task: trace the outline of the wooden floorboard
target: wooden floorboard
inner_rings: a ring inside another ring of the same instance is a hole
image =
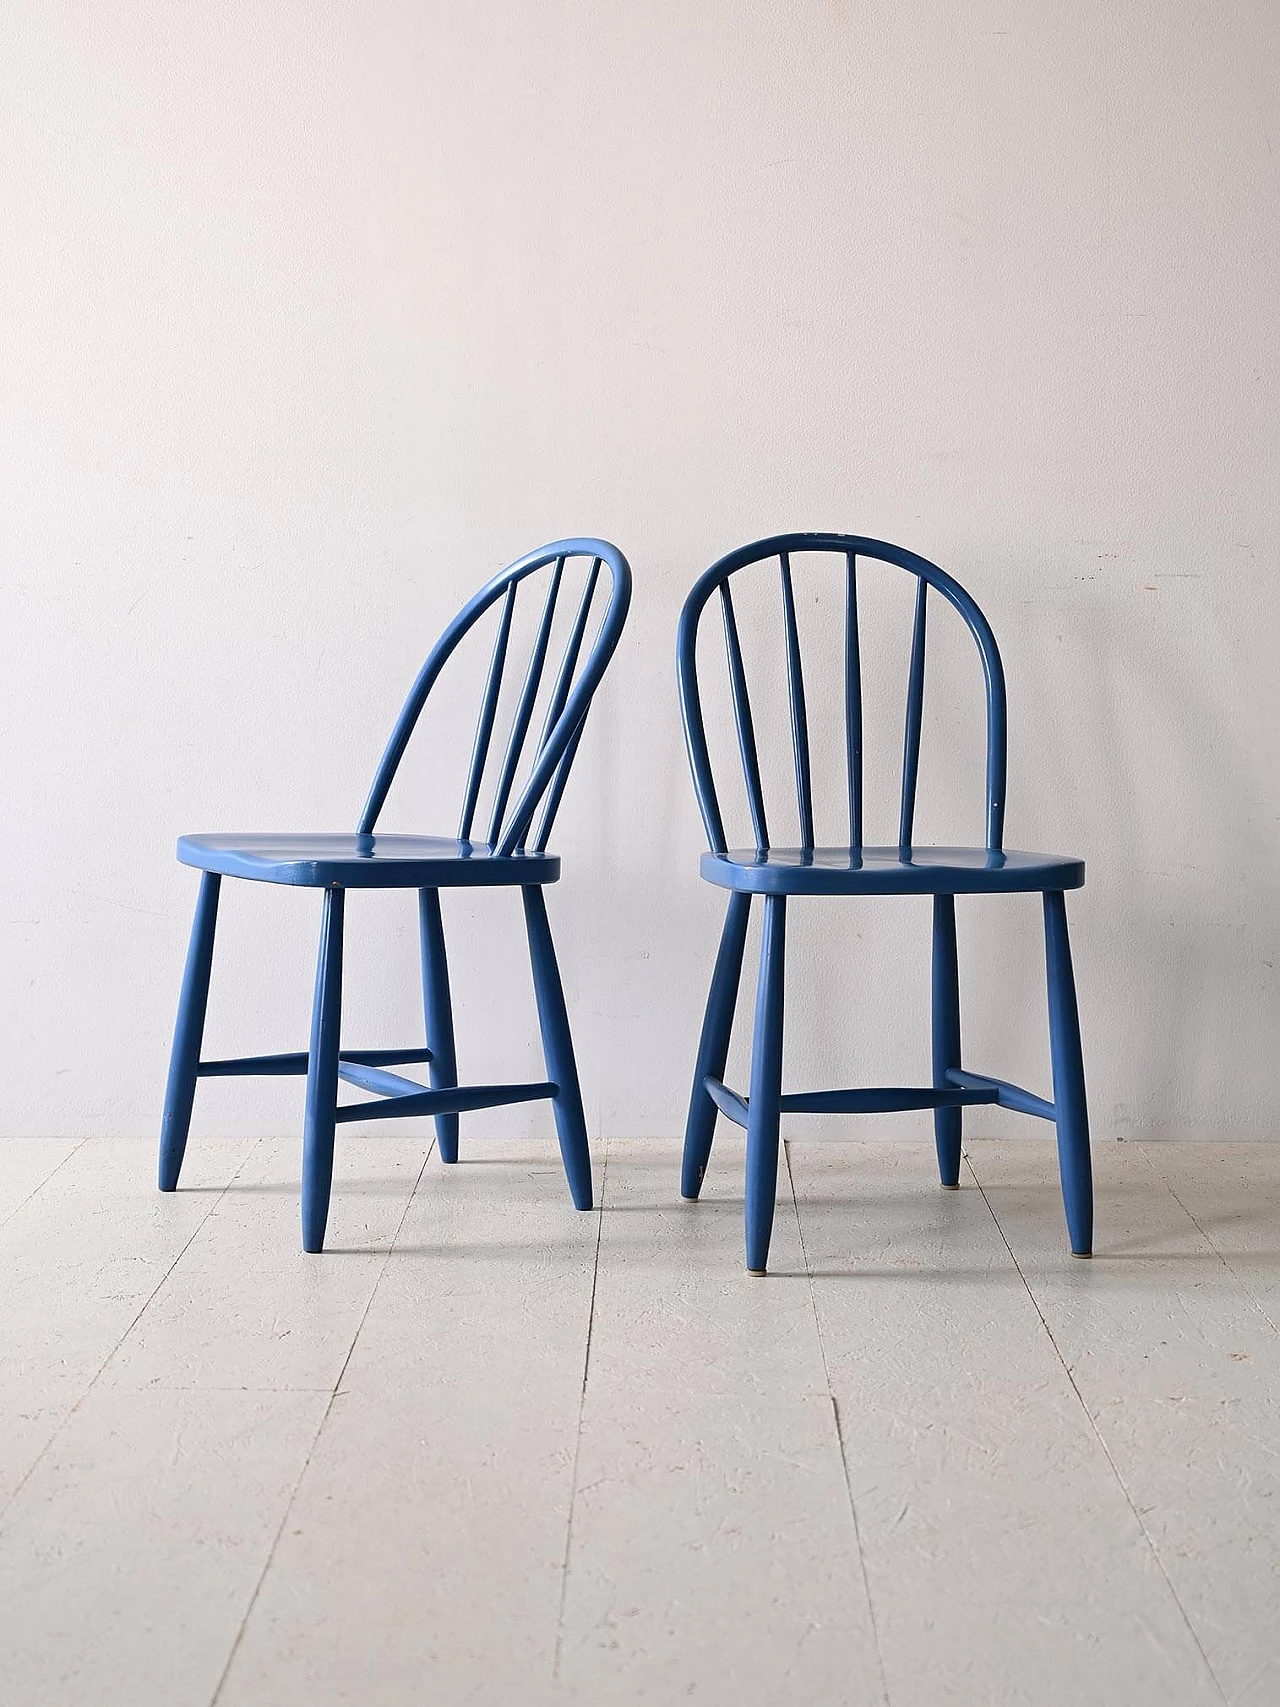
[[[573,1210],[554,1145],[485,1144],[466,1137],[460,1164],[447,1168],[433,1161],[420,1183],[291,1506],[220,1695],[219,1707],[283,1702],[409,1704],[538,1702],[551,1690],[600,1216]]]
[[[980,1192],[940,1190],[931,1143],[792,1144],[789,1152],[827,1366],[836,1403],[892,1703],[906,1707],[935,1700],[1068,1707],[1083,1700],[1199,1705],[1219,1699],[1178,1605],[1070,1383]],[[1061,1214],[1053,1197],[1047,1203],[1056,1237]]]
[[[652,1702],[691,1699],[753,1706],[793,1700],[862,1707],[882,1700],[879,1659],[794,1212],[784,1203],[774,1235],[778,1277],[752,1280],[742,1269],[742,1140],[723,1135],[699,1204],[678,1199],[679,1146],[670,1142],[611,1142],[589,1376],[584,1409],[559,1675],[586,1700]]]
[[[1088,1700],[1132,1707],[1271,1707],[1280,1691],[1280,1146],[1183,1144],[1098,1147],[1098,1254],[1087,1264],[1067,1256],[1052,1138],[970,1143],[962,1191],[938,1190],[930,1143],[796,1140],[782,1176],[770,1276],[753,1280],[742,1269],[742,1138],[722,1124],[701,1204],[679,1201],[677,1142],[615,1141],[598,1159],[599,1211],[573,1211],[553,1140],[480,1143],[464,1125],[460,1166],[430,1157],[430,1123],[413,1138],[340,1136],[328,1254],[317,1260],[298,1251],[297,1142],[193,1143],[181,1193],[157,1194],[152,1140],[0,1147],[0,1267],[5,1284],[0,1395],[0,1700],[28,1707],[275,1707],[278,1702],[626,1707],[630,1703],[1051,1706]]]
[[[0,1358],[0,1512],[101,1373],[254,1147],[250,1140],[193,1146],[181,1193],[162,1195],[155,1190],[155,1140],[91,1141],[60,1161],[0,1229],[0,1296],[3,1300],[3,1354]],[[50,1157],[60,1154],[60,1146],[50,1145]]]
[[[8,1138],[0,1141],[0,1227],[41,1189],[59,1168],[69,1159],[85,1140],[59,1140]]]
[[[1231,1707],[1266,1707],[1280,1698],[1280,1339],[1248,1290],[1175,1197],[1142,1147],[1130,1144],[1099,1146],[1094,1155],[1099,1220],[1093,1261],[1084,1264],[1067,1258],[1055,1219],[1056,1173],[1052,1147],[973,1146],[972,1164],[1047,1327]],[[1219,1198],[1219,1211],[1232,1204],[1254,1227],[1271,1213],[1273,1248],[1280,1248],[1280,1170],[1236,1159],[1235,1190]],[[1190,1171],[1195,1161],[1190,1148],[1182,1167]]]

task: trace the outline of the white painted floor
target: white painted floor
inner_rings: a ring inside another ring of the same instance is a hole
[[[931,1143],[794,1142],[784,1175],[769,1278],[742,1272],[741,1144],[721,1133],[701,1205],[679,1202],[677,1144],[615,1142],[597,1157],[602,1211],[572,1212],[554,1146],[468,1142],[462,1165],[445,1170],[420,1142],[341,1134],[329,1254],[307,1259],[297,1250],[297,1142],[192,1143],[180,1194],[156,1194],[152,1142],[0,1144],[0,1702],[18,1707],[291,1707],[557,1703],[972,1704],[1276,1707],[1280,1696],[1280,1146],[1110,1145],[1096,1150],[1100,1235],[1092,1264],[1067,1257],[1051,1141],[974,1142],[960,1193],[936,1188]]]

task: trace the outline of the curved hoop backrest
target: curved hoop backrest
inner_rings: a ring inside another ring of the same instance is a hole
[[[509,661],[512,624],[520,584],[546,568],[550,573],[535,636],[493,789],[489,826],[480,843],[501,856],[545,849],[594,694],[619,641],[630,601],[632,573],[623,554],[605,540],[573,537],[544,546],[509,565],[474,595],[443,632],[416,678],[381,759],[357,831],[371,835],[399,765],[430,692],[451,654],[475,623],[500,599],[502,605],[479,713],[458,834],[461,840],[472,841],[474,818],[491,748],[504,674]],[[524,785],[511,799],[542,682],[566,563],[578,557],[591,560],[584,586],[545,709],[543,723]],[[580,661],[593,605],[602,582],[601,569],[608,570],[608,591],[599,625],[584,661]],[[544,807],[535,837],[528,841],[539,803]]]
[[[918,577],[906,710],[899,830],[899,848],[911,848],[920,748],[924,684],[927,591],[932,586],[959,612],[978,646],[984,673],[986,701],[986,846],[994,852],[1002,848],[1007,759],[1007,714],[1003,669],[994,635],[983,613],[965,589],[933,563],[893,544],[859,536],[813,533],[778,535],[746,545],[724,556],[701,576],[686,599],[679,622],[677,664],[684,730],[696,792],[711,850],[722,854],[728,849],[711,766],[698,685],[696,654],[698,628],[709,599],[719,591],[725,635],[729,679],[749,810],[758,849],[770,846],[759,759],[739,635],[729,583],[735,572],[776,557],[780,572],[797,808],[802,847],[814,848],[814,826],[807,708],[791,564],[792,556],[806,551],[845,556],[844,712],[850,846],[862,848],[863,743],[861,669],[857,593],[857,558],[871,558],[898,566]]]

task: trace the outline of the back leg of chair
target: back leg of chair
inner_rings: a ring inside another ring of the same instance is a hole
[[[1063,892],[1046,892],[1043,896],[1053,1087],[1061,1183],[1072,1253],[1083,1258],[1092,1254],[1093,1216],[1092,1173],[1086,1096],[1077,1001]]]
[[[304,1126],[301,1214],[304,1252],[315,1253],[323,1249],[331,1193],[336,1119],[341,1015],[344,895],[342,888],[325,889],[308,1061]]]
[[[553,1106],[561,1152],[573,1202],[579,1210],[591,1210],[593,1201],[590,1152],[567,1011],[542,889],[539,885],[525,885],[522,890],[538,1014],[548,1076],[558,1087]]]
[[[932,951],[932,1060],[934,1089],[947,1089],[946,1070],[961,1067],[960,1015],[954,897],[948,893],[934,896]],[[962,1112],[959,1107],[935,1109],[934,1114],[935,1140],[941,1184],[946,1189],[958,1189],[962,1140]]]
[[[183,1161],[193,1109],[207,1005],[221,879],[217,873],[206,872],[202,875],[184,973],[173,1040],[162,1122],[159,1157],[159,1189],[168,1193],[176,1189]]]
[[[429,1070],[431,1087],[440,1089],[457,1087],[457,1074],[452,1005],[439,890],[422,888],[419,892],[420,937],[426,1043],[432,1054]],[[458,1160],[459,1116],[455,1113],[435,1116],[438,1149],[442,1162],[454,1163]]]
[[[736,891],[730,898],[706,1006],[695,1069],[685,1133],[680,1194],[689,1201],[698,1199],[713,1140],[718,1109],[704,1086],[707,1075],[723,1080],[728,1053],[741,972],[750,906],[750,895]]]
[[[763,934],[754,1026],[748,1114],[745,1205],[746,1261],[750,1274],[765,1274],[775,1210],[778,1164],[784,1011],[785,895],[769,895],[765,897]]]

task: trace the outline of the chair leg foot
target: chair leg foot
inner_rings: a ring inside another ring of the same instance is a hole
[[[586,1126],[566,1006],[542,888],[530,884],[522,889],[538,1015],[548,1075],[558,1088],[553,1107],[562,1158],[573,1203],[580,1211],[593,1208],[591,1163]]]
[[[439,890],[423,888],[419,892],[420,939],[426,1042],[433,1055],[428,1068],[432,1088],[454,1088],[457,1084],[456,1052],[450,986]],[[443,1163],[456,1163],[458,1158],[459,1116],[455,1113],[435,1116],[438,1152]]]
[[[946,1088],[946,1070],[961,1066],[961,1036],[954,896],[936,895],[933,906],[932,971],[932,1048],[933,1082],[936,1089]],[[934,1110],[935,1143],[941,1184],[948,1189],[958,1189],[962,1146],[962,1110],[958,1107]]]
[[[1091,1256],[1093,1239],[1093,1195],[1088,1116],[1077,1001],[1063,892],[1048,892],[1043,896],[1053,1087],[1061,1184],[1072,1255],[1083,1257]]]
[[[309,1052],[304,1126],[301,1206],[302,1244],[305,1252],[317,1253],[323,1250],[331,1194],[336,1118],[341,1010],[344,890],[337,888],[325,890]]]
[[[745,893],[734,893],[730,897],[704,1016],[687,1119],[682,1163],[681,1196],[688,1201],[697,1201],[711,1150],[718,1110],[703,1084],[708,1075],[721,1079],[725,1069],[742,966],[751,897]]]
[[[779,1147],[784,1001],[785,925],[785,897],[772,895],[765,898],[763,939],[757,993],[748,1114],[745,1206],[746,1266],[751,1274],[765,1273],[775,1211]]]
[[[220,889],[220,874],[203,872],[185,966],[169,1066],[159,1150],[158,1183],[161,1192],[173,1192],[177,1187],[191,1122],[206,1013]]]

